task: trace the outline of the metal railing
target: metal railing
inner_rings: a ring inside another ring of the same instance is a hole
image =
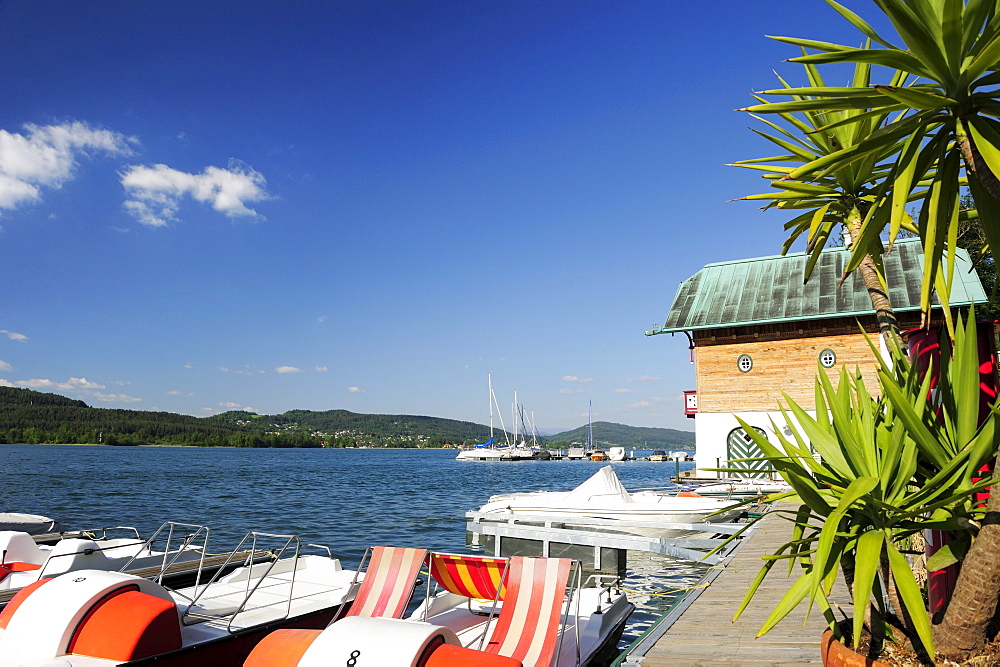
[[[207,549],[209,530],[207,526],[168,521],[163,524],[145,542],[138,552],[117,570],[123,572],[127,571],[134,561],[142,555],[144,550],[151,557],[154,553],[153,546],[163,542],[162,557],[159,572],[149,578],[158,584],[163,585],[164,577],[170,567],[197,543],[197,539],[201,538],[199,563],[196,576],[195,587],[199,585]],[[166,531],[165,535],[161,536]]]
[[[292,561],[291,574],[288,597],[283,616],[274,620],[281,620],[288,617],[291,611],[296,571],[298,566],[298,560],[302,546],[300,538],[295,535],[283,535],[252,531],[245,536],[209,581],[199,590],[195,586],[195,594],[189,601],[187,608],[181,615],[184,624],[189,625],[194,622],[211,620],[222,621],[228,619],[227,631],[231,633],[234,621],[239,614],[244,612],[250,599],[268,577],[272,575],[272,571],[288,549],[294,545],[294,551],[290,557]],[[250,541],[249,554],[242,566],[248,568],[243,598],[233,610],[223,613],[213,614],[206,611],[192,611],[195,606],[220,578],[244,547]],[[264,570],[259,577],[253,578],[254,554],[259,553],[258,541],[263,538],[277,540],[284,540],[283,544],[270,550],[271,561],[265,565],[259,564]]]

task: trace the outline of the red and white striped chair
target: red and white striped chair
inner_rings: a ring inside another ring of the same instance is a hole
[[[580,587],[581,572],[578,561],[561,558],[536,558],[515,556],[510,559],[503,603],[493,632],[485,648],[486,653],[519,659],[525,667],[548,667],[554,664],[560,651],[564,632],[560,632],[560,626],[565,628],[574,591]],[[567,594],[567,587],[573,579],[573,589]]]
[[[426,549],[374,546],[367,550],[358,569],[358,575],[364,570],[364,577],[348,610],[344,614],[338,613],[334,620],[343,617],[356,616],[390,618],[401,618],[412,596],[416,580],[427,553]],[[352,591],[357,582],[357,574],[352,584]]]

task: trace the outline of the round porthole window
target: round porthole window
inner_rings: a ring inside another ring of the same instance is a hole
[[[824,368],[832,368],[836,362],[836,355],[832,349],[827,348],[822,351],[819,356],[819,361]]]
[[[751,356],[747,354],[740,354],[737,360],[737,364],[738,368],[741,372],[746,373],[751,370],[753,366],[753,362]]]

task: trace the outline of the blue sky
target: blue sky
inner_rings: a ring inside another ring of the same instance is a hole
[[[764,38],[769,33],[857,43],[854,30],[819,0],[632,1],[276,2],[157,0],[57,4],[12,0],[0,6],[0,329],[0,384],[62,393],[100,407],[164,410],[202,416],[237,408],[272,413],[301,409],[431,415],[486,423],[488,371],[502,406],[517,396],[542,430],[584,424],[590,398],[596,420],[687,429],[680,393],[695,386],[685,338],[642,334],[663,321],[678,285],[706,263],[778,253],[784,216],[729,199],[762,190],[759,177],[724,164],[772,153],[737,108],[752,102],[750,91],[774,87],[774,69],[798,82],[795,49]],[[856,1],[847,5],[869,18],[874,6]]]

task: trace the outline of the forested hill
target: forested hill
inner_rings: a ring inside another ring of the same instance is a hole
[[[632,448],[651,449],[689,449],[694,447],[695,441],[694,432],[663,428],[635,427],[614,423],[600,421],[593,423],[591,427],[593,440],[595,447],[605,447],[616,445]],[[546,443],[551,447],[561,446],[565,447],[574,442],[587,443],[587,425],[578,428],[546,437]]]
[[[195,417],[163,412],[92,408],[82,401],[74,400],[59,395],[18,388],[0,387],[0,443],[38,443],[132,445],[147,444],[267,447],[319,446],[316,438],[300,434],[266,434],[209,422]]]
[[[201,418],[165,412],[94,408],[81,401],[54,394],[0,386],[0,443],[85,443],[123,445],[149,444],[260,447],[341,447],[364,446],[417,447],[482,443],[489,439],[489,427],[471,422],[424,416],[359,414],[344,410],[317,411],[295,410],[276,415],[266,415],[237,411]],[[668,429],[634,427],[597,421],[593,426],[595,444],[670,449],[693,447],[693,433]],[[586,426],[545,438],[543,444],[553,447],[565,447],[574,442],[586,442]],[[502,431],[496,430],[496,441],[502,444],[506,439]]]
[[[267,432],[303,432],[313,434],[334,446],[382,445],[403,446],[483,443],[489,438],[489,427],[475,423],[427,416],[363,414],[342,410],[318,411],[295,410],[276,415],[262,415],[241,411],[233,411],[206,418],[207,422]],[[495,431],[497,441],[503,441],[503,432]]]

